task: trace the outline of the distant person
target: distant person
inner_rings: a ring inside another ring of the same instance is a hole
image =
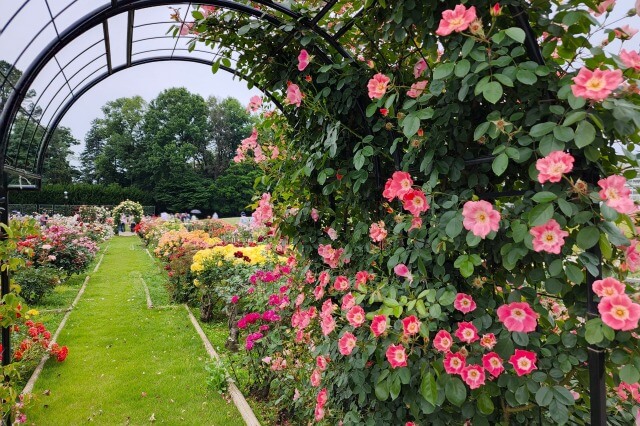
[[[46,227],[48,219],[46,212],[44,212],[40,215],[39,220],[41,228],[42,227]]]
[[[248,217],[247,217],[245,211],[241,212],[241,216],[240,219],[239,224],[243,226],[248,226],[250,222]]]
[[[120,215],[120,227],[119,231],[122,232],[124,232],[125,231],[126,217],[124,213]]]
[[[213,219],[217,219],[219,218],[217,212],[214,212],[212,219],[213,217]]]

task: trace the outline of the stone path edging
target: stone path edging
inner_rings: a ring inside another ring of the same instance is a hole
[[[228,377],[228,391],[236,407],[240,413],[243,419],[248,426],[260,426],[259,422],[248,403],[234,382]],[[211,358],[216,360],[220,360],[220,358],[198,322],[187,305],[185,304],[184,306],[194,327],[201,338],[206,349]]]
[[[64,316],[50,342],[50,347],[55,343],[67,321],[72,311],[76,306],[84,292],[91,276],[86,276],[82,286],[71,305],[66,311]],[[32,392],[33,388],[43,369],[46,362],[49,358],[49,354],[45,353],[41,359],[40,362],[32,374],[21,393],[22,394],[26,394]]]

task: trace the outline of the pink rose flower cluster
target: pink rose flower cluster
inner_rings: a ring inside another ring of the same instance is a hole
[[[602,298],[597,306],[603,322],[614,330],[628,331],[635,330],[638,326],[638,322],[640,319],[640,305],[634,303],[626,293],[624,284],[612,277],[609,277],[604,279],[595,281],[592,286],[593,292]]]
[[[387,180],[382,196],[390,202],[397,198],[401,200],[403,204],[403,208],[411,213],[414,217],[418,217],[422,213],[426,212],[430,207],[422,190],[413,188],[413,180],[408,172],[395,171],[391,178]]]
[[[320,244],[318,248],[318,254],[322,257],[324,262],[331,268],[338,268],[340,261],[344,262],[347,260],[342,258],[342,256],[344,253],[344,248],[335,249],[329,244],[326,245]]]
[[[605,99],[623,83],[622,70],[603,70],[599,69],[591,70],[585,67],[580,69],[579,73],[573,78],[574,84],[570,86],[574,96],[598,102]]]
[[[256,95],[250,98],[250,101],[247,107],[247,111],[252,112],[254,112],[258,111],[261,106],[262,106],[263,102],[261,97]]]
[[[271,226],[271,222],[273,221],[273,206],[271,203],[271,193],[263,193],[263,194],[259,202],[258,206],[252,215],[253,220],[252,223],[252,227],[256,228],[262,226]]]

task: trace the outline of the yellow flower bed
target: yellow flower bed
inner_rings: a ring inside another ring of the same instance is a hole
[[[219,257],[223,260],[235,263],[247,263],[252,265],[263,264],[270,260],[275,260],[271,252],[267,250],[266,245],[259,245],[252,247],[237,247],[231,244],[223,246],[218,246],[198,251],[193,258],[193,262],[191,266],[191,271],[195,273],[203,271],[205,261],[215,257]],[[242,254],[250,259],[249,262],[234,256],[238,252],[242,252]],[[285,262],[286,258],[278,256],[276,261]]]

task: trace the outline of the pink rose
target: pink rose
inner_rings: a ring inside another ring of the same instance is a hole
[[[413,74],[416,79],[420,77],[424,72],[427,68],[427,64],[424,58],[420,58],[416,63],[414,66]]]
[[[410,189],[402,198],[403,208],[411,213],[415,217],[419,216],[422,213],[427,211],[430,207],[422,190],[414,189]]]
[[[601,280],[597,280],[593,282],[592,287],[594,293],[601,297],[607,297],[625,294],[625,285],[616,279],[612,277],[608,277]]]
[[[625,186],[626,180],[623,176],[613,175],[598,181],[598,185],[602,188],[599,192],[599,195],[606,205],[619,212],[624,214],[633,212],[635,209],[634,201],[630,198],[631,190]]]
[[[381,242],[386,238],[387,234],[387,230],[385,229],[385,225],[384,221],[380,221],[371,224],[369,232],[370,238],[375,242]]]
[[[471,343],[479,339],[478,332],[477,328],[470,322],[466,322],[462,321],[463,322],[458,323],[458,327],[454,335],[462,342]]]
[[[453,340],[451,335],[448,331],[444,330],[439,330],[436,334],[433,340],[433,345],[436,350],[446,353],[450,351],[453,343]]]
[[[356,346],[357,338],[353,334],[349,332],[345,332],[338,342],[338,347],[341,354],[346,356],[351,354],[353,350]]]
[[[631,299],[625,294],[614,295],[616,296],[605,297],[599,302],[598,307],[603,322],[610,327],[615,330],[629,331],[637,328],[640,317],[640,305],[633,303]]]
[[[533,247],[534,251],[539,252],[543,251],[554,254],[560,254],[562,246],[564,245],[564,238],[568,236],[569,233],[561,229],[559,224],[555,219],[551,219],[543,225],[541,225],[531,228],[530,233],[533,237]]]
[[[463,370],[466,365],[466,357],[460,353],[455,353],[449,352],[445,354],[444,362],[444,366],[445,370],[448,374],[461,374]]]
[[[493,352],[488,353],[483,355],[482,359],[483,367],[494,377],[498,377],[504,370],[503,361],[497,353]]]
[[[392,177],[387,180],[383,193],[383,197],[385,197],[389,202],[393,201],[396,197],[402,199],[404,195],[408,193],[412,189],[413,181],[411,178],[410,174],[406,172],[397,171],[393,173]]]
[[[574,84],[570,86],[574,96],[597,101],[601,101],[605,99],[616,89],[623,83],[622,71],[618,69],[613,71],[596,69],[592,71],[586,68],[581,68],[577,76],[573,78]]]
[[[300,108],[303,96],[300,90],[299,86],[291,82],[287,82],[287,100],[291,105],[295,105]]]
[[[514,368],[518,376],[522,376],[529,373],[537,368],[536,363],[537,357],[535,352],[520,349],[516,349],[514,355],[510,356],[509,362]]]
[[[304,71],[304,69],[308,66],[310,61],[310,57],[308,53],[305,49],[302,49],[298,57],[298,70],[300,71]]]
[[[476,19],[476,11],[474,6],[473,6],[466,10],[465,6],[460,4],[456,6],[453,10],[445,10],[442,15],[442,18],[436,31],[436,34],[442,36],[446,36],[454,32],[460,32],[467,29],[472,21]]]
[[[462,213],[463,217],[463,224],[464,228],[470,231],[475,235],[484,238],[491,232],[499,230],[500,213],[493,209],[493,207],[489,202],[482,200],[478,201],[468,201],[464,204]]]
[[[424,91],[428,83],[426,80],[424,81],[417,82],[412,84],[410,88],[407,92],[407,96],[413,98],[418,98]]]
[[[526,302],[513,302],[511,303],[500,306],[497,310],[497,314],[500,322],[502,322],[507,330],[511,332],[522,332],[526,333],[534,331],[537,325],[537,320],[539,316]]]
[[[384,315],[377,315],[374,316],[370,327],[375,337],[379,337],[380,335],[384,334],[387,328],[387,317]]]
[[[390,80],[385,74],[377,73],[374,77],[370,79],[367,86],[368,90],[368,94],[371,99],[378,99],[382,98],[385,94],[387,89],[388,84]]]
[[[412,315],[403,319],[402,318],[403,332],[403,336],[411,336],[415,334],[419,333],[420,327],[420,322],[415,315]]]
[[[407,357],[404,346],[391,344],[388,348],[386,352],[386,357],[392,368],[396,368],[403,367],[407,366]]]
[[[359,327],[364,323],[365,319],[365,314],[364,310],[361,306],[357,305],[352,307],[347,314],[347,319],[350,324],[355,328]]]
[[[483,367],[480,365],[467,365],[462,371],[462,377],[466,384],[472,389],[476,389],[485,384],[485,375]]]
[[[560,182],[562,175],[571,172],[573,168],[574,158],[571,154],[566,153],[562,151],[553,151],[547,156],[536,161],[536,169],[540,172],[538,176],[538,181],[543,184],[547,181],[555,183]]]
[[[598,17],[607,12],[610,12],[613,8],[615,4],[616,0],[605,0],[597,4],[597,9],[595,10],[590,10],[593,15],[597,17]]]
[[[458,293],[454,301],[454,308],[466,314],[476,309],[476,304],[471,296],[463,293]]]
[[[629,51],[622,49],[620,53],[620,59],[627,68],[632,68],[636,71],[640,71],[640,54],[635,51]]]
[[[410,281],[412,281],[413,277],[407,266],[404,264],[398,264],[394,267],[394,271],[398,276],[406,278]]]

